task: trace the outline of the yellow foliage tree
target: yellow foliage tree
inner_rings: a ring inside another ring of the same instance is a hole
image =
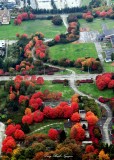
[[[105,154],[104,150],[101,150],[99,153],[99,160],[110,160],[110,158],[108,154]]]

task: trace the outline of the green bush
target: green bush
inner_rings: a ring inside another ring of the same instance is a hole
[[[47,139],[41,142],[46,146],[46,148],[50,149],[49,148],[51,149],[49,150],[55,150],[56,146],[55,142],[53,140]]]
[[[25,158],[29,158],[32,159],[34,157],[35,153],[33,148],[31,147],[27,148],[26,148],[24,153],[25,157]]]
[[[68,23],[72,22],[76,22],[77,20],[77,15],[73,14],[70,14],[67,18]]]
[[[32,148],[34,149],[34,153],[40,152],[41,151],[45,151],[46,148],[44,144],[40,143],[38,143]]]
[[[60,16],[58,15],[53,17],[52,22],[54,25],[62,25],[62,21],[63,22]]]

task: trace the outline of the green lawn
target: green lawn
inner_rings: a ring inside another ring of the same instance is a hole
[[[114,20],[108,19],[102,20],[104,19],[98,18],[97,18],[92,21],[94,22],[89,23],[85,21],[87,20],[81,19],[79,20],[81,27],[85,27],[83,28],[87,27],[91,30],[93,31],[94,30],[101,32],[102,32],[102,26],[100,26],[104,23],[106,23],[107,27],[110,28],[114,28]]]
[[[40,88],[41,91],[48,90],[54,92],[62,92],[62,99],[67,100],[69,100],[74,93],[74,92],[69,86],[65,86],[62,84],[52,84],[52,82],[50,81],[45,81],[45,84],[41,86],[41,90]]]
[[[52,128],[56,128],[63,129],[64,127],[64,123],[63,125],[64,121],[65,120],[59,119],[51,119],[53,120],[49,119],[44,119],[43,122],[39,123],[34,123],[34,124],[30,126],[31,132],[32,132],[38,129],[47,125],[49,125],[53,123],[58,123],[62,122],[62,124],[58,124],[60,125],[56,124],[52,125],[53,126],[48,126],[40,131],[34,132],[37,133],[46,133],[47,134],[49,129]]]
[[[77,88],[84,93],[89,94],[93,97],[95,98],[99,98],[97,97],[102,96],[106,98],[112,98],[114,95],[112,89],[103,90],[103,91],[98,90],[98,89],[95,84],[82,84]]]
[[[103,65],[105,72],[114,72],[114,66],[111,66],[112,63],[107,63],[105,61]]]
[[[64,25],[60,26],[54,26],[50,20],[36,20],[32,21],[28,21],[22,22],[23,23],[19,26],[15,26],[12,20],[10,25],[4,25],[0,26],[0,39],[10,39],[8,40],[14,39],[12,40],[16,39],[15,35],[17,34],[15,33],[19,33],[21,34],[26,33],[30,35],[35,33],[36,32],[42,32],[45,36],[47,38],[52,38],[56,35],[61,33],[65,33],[66,29]]]
[[[80,57],[93,57],[97,58],[97,53],[95,47],[96,46],[92,43],[85,43],[75,44],[69,43],[71,44],[62,44],[51,47],[50,46],[49,54],[50,58],[54,60],[58,60],[62,58],[67,58],[71,60],[75,60]]]

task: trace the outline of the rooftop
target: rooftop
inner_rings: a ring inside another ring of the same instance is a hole
[[[105,34],[105,38],[106,37],[114,35],[114,28],[112,29],[108,29],[103,31],[103,33]]]

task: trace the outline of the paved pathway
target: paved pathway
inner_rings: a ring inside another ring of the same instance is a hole
[[[68,24],[67,19],[68,15],[66,14],[62,14],[61,17],[63,21],[64,25],[66,28],[67,29],[68,28]]]
[[[96,39],[99,33],[98,31],[87,31],[89,32],[85,31],[84,32],[80,32],[80,35],[79,42],[86,43],[87,43],[90,42],[88,43],[92,42],[96,42]]]
[[[103,52],[100,42],[94,42],[96,49],[96,50],[98,54],[98,56],[102,64],[103,64],[104,60],[102,53]]]

